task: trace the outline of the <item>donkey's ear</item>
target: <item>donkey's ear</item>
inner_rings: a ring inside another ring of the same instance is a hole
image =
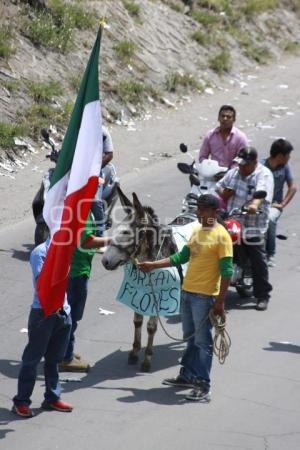
[[[145,211],[138,198],[136,194],[134,193],[132,194],[133,198],[133,205],[136,212],[139,218],[144,218],[145,216]]]
[[[130,201],[125,195],[119,186],[117,186],[117,190],[120,201],[126,214],[130,214],[131,213],[133,209],[133,205]]]

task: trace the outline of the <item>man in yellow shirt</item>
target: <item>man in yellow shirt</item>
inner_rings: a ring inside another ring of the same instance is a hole
[[[176,378],[165,379],[162,384],[185,388],[191,387],[192,391],[186,395],[186,400],[197,401],[210,401],[210,376],[213,354],[212,325],[208,316],[211,307],[216,315],[224,315],[224,304],[225,298],[233,271],[232,262],[233,251],[231,238],[225,228],[217,222],[218,200],[215,196],[208,194],[199,196],[197,212],[199,223],[195,228],[187,245],[179,252],[167,258],[152,262],[143,262],[138,265],[139,269],[147,272],[154,269],[178,265],[189,262],[182,288],[181,305],[181,316],[184,339],[187,339],[187,346],[182,358],[180,373]]]

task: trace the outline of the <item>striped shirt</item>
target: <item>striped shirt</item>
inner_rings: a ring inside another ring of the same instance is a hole
[[[240,209],[248,202],[252,200],[254,192],[261,190],[267,192],[267,196],[263,201],[260,207],[262,214],[247,214],[239,217],[239,221],[243,224],[244,232],[248,238],[255,237],[259,237],[266,232],[268,225],[268,220],[270,204],[272,201],[274,185],[273,176],[270,170],[258,162],[256,169],[251,174],[244,178],[242,178],[238,167],[229,170],[221,180],[216,184],[216,190],[223,188],[229,188],[234,190],[235,194],[228,200],[227,207],[228,212],[229,212],[236,208]]]

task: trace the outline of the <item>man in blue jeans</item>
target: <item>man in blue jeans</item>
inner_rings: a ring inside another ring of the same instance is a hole
[[[70,307],[66,298],[62,308],[46,317],[45,316],[38,297],[36,287],[36,281],[42,269],[50,243],[50,239],[33,249],[30,258],[30,262],[33,274],[34,296],[33,303],[31,307],[28,324],[28,343],[24,350],[22,358],[22,363],[18,379],[18,391],[16,395],[13,399],[14,404],[13,411],[20,416],[27,418],[32,417],[33,413],[30,407],[31,402],[30,398],[32,394],[36,380],[37,372],[37,366],[44,356],[45,393],[42,408],[48,410],[55,410],[63,412],[71,412],[73,407],[60,399],[61,388],[59,383],[58,364],[63,359],[68,343],[71,327]]]
[[[181,305],[181,313],[183,336],[187,341],[187,346],[181,361],[181,368],[179,374],[176,378],[164,379],[163,384],[181,388],[192,388],[191,392],[186,395],[186,399],[192,401],[210,401],[210,376],[213,354],[212,325],[208,316],[211,308],[216,315],[224,316],[224,301],[233,271],[232,262],[233,249],[231,239],[226,229],[217,222],[217,213],[219,205],[218,199],[214,195],[206,194],[198,197],[198,207],[197,211],[199,223],[194,229],[188,244],[179,252],[167,258],[152,262],[143,262],[138,264],[139,269],[145,271],[172,266],[177,266],[189,262],[182,288]]]
[[[270,156],[261,162],[272,172],[274,179],[274,193],[271,205],[269,217],[269,223],[266,238],[266,250],[269,267],[275,267],[276,239],[276,235],[277,223],[281,215],[283,210],[290,202],[294,196],[297,190],[291,168],[289,164],[290,157],[293,150],[292,144],[287,140],[280,138],[273,142],[270,149]],[[284,187],[287,183],[287,190],[284,195]]]

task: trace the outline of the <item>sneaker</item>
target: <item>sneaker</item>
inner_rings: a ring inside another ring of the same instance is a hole
[[[43,409],[48,410],[54,410],[62,412],[70,412],[73,410],[73,406],[59,399],[53,402],[46,402],[48,401],[44,400],[41,406]]]
[[[81,360],[81,355],[79,353],[75,353],[74,351],[73,357],[78,360]]]
[[[32,411],[28,405],[18,405],[14,404],[12,410],[12,411],[18,415],[26,418],[30,418],[34,416],[33,412]]]
[[[175,378],[168,378],[163,380],[162,383],[164,385],[179,387],[186,388],[190,388],[194,387],[194,384],[190,381],[186,379],[181,375],[179,375]]]
[[[272,267],[270,268],[276,267],[276,265],[275,258],[272,256],[271,255],[268,259],[267,263],[268,267]]]
[[[200,383],[194,386],[194,387],[185,397],[186,400],[198,402],[210,402],[211,398],[211,392],[209,388],[204,384]]]
[[[207,403],[211,401],[211,393],[208,389],[208,391],[204,391],[200,389],[202,388],[195,388],[191,390],[190,393],[185,396],[185,399],[190,401],[201,402],[207,402]]]
[[[258,299],[257,302],[256,309],[260,311],[264,311],[267,310],[268,306],[268,301],[265,299]]]
[[[74,354],[74,356],[71,361],[63,360],[59,365],[59,371],[64,372],[89,372],[90,368],[90,364],[81,359],[82,358],[78,359]]]

